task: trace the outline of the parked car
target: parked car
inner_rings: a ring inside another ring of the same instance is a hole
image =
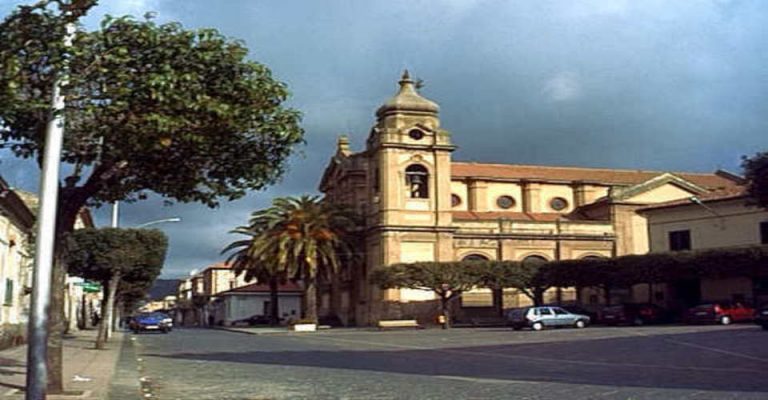
[[[755,322],[759,325],[761,325],[764,330],[768,330],[768,303],[761,306],[755,313]]]
[[[628,324],[633,325],[642,325],[669,322],[670,318],[669,312],[660,306],[653,304],[642,304],[626,303],[624,304],[605,307],[602,311],[601,322],[610,325]]]
[[[529,307],[510,310],[507,315],[508,322],[514,330],[519,330],[525,327],[529,327],[537,331],[541,330],[548,327],[567,327],[584,328],[590,323],[590,319],[588,315],[574,314],[560,307],[538,306],[540,307]]]
[[[742,303],[720,302],[708,302],[689,309],[684,316],[684,321],[688,323],[718,323],[726,325],[736,322],[747,322],[753,320],[755,311],[754,308],[747,306]]]
[[[559,307],[564,309],[574,314],[585,315],[591,318],[590,319],[591,323],[595,323],[599,321],[599,311],[596,309],[589,309],[582,306],[578,304],[547,304],[544,306],[555,307]]]
[[[253,315],[247,318],[242,319],[233,321],[232,325],[240,325],[245,324],[250,326],[259,325],[266,325],[270,324],[271,320],[270,321],[270,316],[262,314],[256,314],[258,315]]]
[[[155,313],[142,313],[132,318],[130,325],[132,331],[137,334],[143,331],[159,331],[166,334],[172,330],[172,320],[165,314],[153,312]]]

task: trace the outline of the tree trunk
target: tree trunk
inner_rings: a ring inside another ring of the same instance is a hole
[[[545,290],[547,289],[539,288],[534,288],[533,291],[534,297],[533,301],[535,306],[541,306],[544,302],[544,298],[543,300]]]
[[[451,324],[450,311],[448,306],[449,304],[449,298],[441,293],[440,298],[441,315],[443,320],[442,323],[442,329],[451,329]]]
[[[646,285],[648,285],[648,303],[651,304],[654,302],[653,293],[653,283],[650,282]]]
[[[121,273],[117,272],[112,275],[112,276],[108,283],[107,296],[107,300],[105,306],[101,321],[100,322],[100,330],[99,338],[103,340],[100,343],[97,338],[96,349],[104,349],[104,344],[109,338],[109,330],[113,322],[113,313],[115,305],[116,294],[121,277]]]
[[[270,300],[270,326],[278,326],[280,322],[279,309],[279,283],[277,275],[269,278]]]
[[[102,285],[102,291],[103,295],[100,309],[101,309],[95,346],[96,349],[104,349],[105,345],[106,337],[106,328],[105,317],[108,312],[107,310],[108,304],[107,300],[109,296],[109,285],[104,284],[107,282],[103,282]]]
[[[331,272],[330,300],[330,315],[340,319],[341,305],[341,286],[340,279],[338,271]]]
[[[316,282],[314,277],[308,277],[305,282],[305,302],[306,308],[304,311],[304,319],[312,321],[317,324],[317,297]]]
[[[48,319],[49,317],[48,325],[49,333],[47,357],[47,376],[48,374],[47,390],[48,394],[56,394],[64,392],[63,375],[63,345],[62,338],[64,331],[64,318],[66,278],[66,272],[58,257],[55,257],[51,285],[51,298]]]
[[[607,286],[604,286],[603,290],[604,292],[604,299],[606,306],[610,306],[611,304],[611,287]]]
[[[503,317],[504,315],[503,288],[494,288],[492,290],[493,304],[498,317]]]

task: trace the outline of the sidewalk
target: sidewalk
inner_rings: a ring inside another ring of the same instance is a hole
[[[68,335],[64,340],[64,386],[65,390],[73,393],[68,395],[48,395],[48,400],[69,399],[106,400],[125,337],[123,332],[116,332],[107,344],[105,350],[95,350],[94,346],[96,334],[96,330],[87,330]],[[23,389],[26,383],[26,345],[0,351],[0,399],[24,399]],[[139,392],[137,380],[136,385],[136,399]]]

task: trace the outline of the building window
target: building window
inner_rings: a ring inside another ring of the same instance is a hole
[[[453,207],[457,207],[461,205],[462,204],[462,200],[461,197],[455,194],[452,194],[451,197],[451,206]]]
[[[541,256],[535,255],[530,256],[526,257],[522,260],[522,264],[526,266],[539,266],[549,261],[545,258]]]
[[[556,197],[550,200],[550,206],[553,210],[557,211],[561,211],[567,208],[568,204],[567,200],[561,197]]]
[[[406,175],[406,184],[408,187],[410,198],[420,198],[424,199],[428,198],[428,174],[427,170],[423,165],[414,164],[407,167],[405,171]]]
[[[408,133],[409,137],[414,140],[420,140],[424,137],[424,133],[420,130],[418,129],[411,129]]]
[[[14,287],[14,281],[10,279],[6,279],[4,304],[9,306],[14,304],[13,303],[13,299],[14,293],[13,295]]]
[[[768,244],[768,221],[764,221],[760,223],[760,243],[763,244]]]
[[[380,190],[380,172],[378,168],[375,168],[374,172],[374,176],[373,183],[374,192],[378,193]]]
[[[674,251],[691,250],[691,245],[690,230],[682,230],[680,231],[673,231],[669,232],[669,247],[670,251]]]
[[[503,195],[503,196],[498,197],[496,203],[499,208],[505,209],[509,209],[515,206],[516,203],[513,197],[507,195]]]

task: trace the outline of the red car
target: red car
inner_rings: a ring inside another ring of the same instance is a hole
[[[688,310],[684,319],[687,323],[718,323],[726,325],[736,322],[748,322],[753,320],[755,311],[754,308],[747,306],[742,303],[718,302],[712,302],[699,305]]]
[[[661,307],[654,304],[632,304],[628,303],[620,305],[607,307],[602,310],[601,322],[605,324],[612,325],[624,324],[639,325],[668,322],[669,313]]]

